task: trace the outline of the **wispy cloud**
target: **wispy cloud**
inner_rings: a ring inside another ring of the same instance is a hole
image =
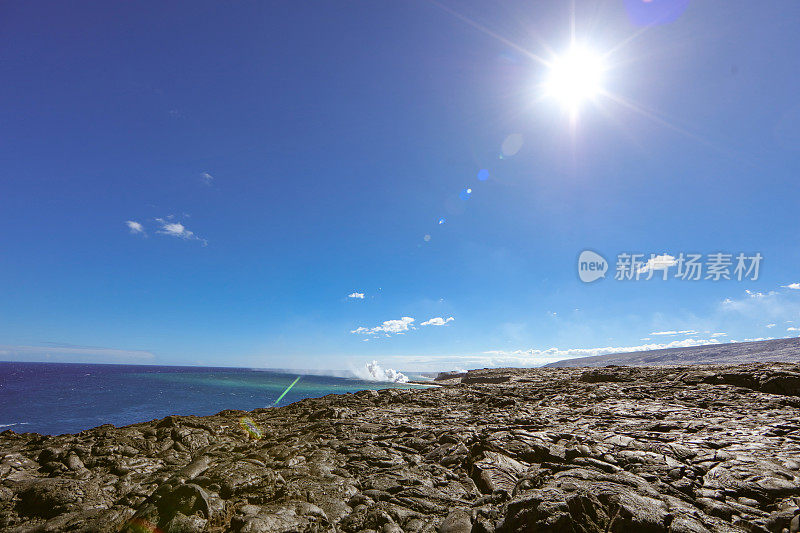
[[[764,326],[767,328],[773,328],[777,325],[775,323],[771,323]]]
[[[451,316],[446,319],[442,317],[434,317],[428,320],[421,323],[420,325],[423,326],[433,325],[434,326],[443,326],[452,321],[454,321],[454,317]]]
[[[364,299],[365,295],[364,293],[362,293],[354,292],[350,294],[349,293],[348,298],[353,299]]]
[[[203,246],[207,245],[206,239],[201,238],[184,226],[182,223],[176,222],[162,218],[157,218],[155,221],[161,225],[161,229],[157,230],[157,233],[186,240],[195,240],[201,242]]]
[[[764,298],[776,295],[779,294],[775,291],[770,291],[766,293],[759,292],[755,291],[751,291],[746,289],[745,292],[750,298]]]
[[[201,175],[201,179],[204,184],[211,186],[215,178],[211,174],[207,172],[203,172]]]
[[[657,336],[665,336],[686,335],[696,335],[698,332],[694,330],[678,330],[680,331],[672,330],[667,331],[661,331],[651,332],[650,335]]]
[[[136,221],[129,220],[124,223],[129,229],[131,234],[146,234],[145,231],[144,226],[140,223]]]
[[[800,290],[800,283],[796,282],[795,283],[791,283],[781,287],[795,290]]]
[[[787,331],[800,331],[800,327],[787,327]]]
[[[383,334],[387,337],[394,334],[403,334],[411,329],[415,329],[413,324],[415,319],[411,317],[404,317],[397,319],[384,321],[381,325],[371,328],[364,327],[362,326],[350,331],[354,334],[375,335]]]
[[[757,292],[746,290],[744,296],[740,298],[726,298],[720,306],[720,310],[727,314],[733,313],[744,316],[751,320],[766,320],[777,323],[790,317],[797,317],[800,313],[800,302],[797,297],[797,293],[770,291],[766,292]]]
[[[729,335],[726,333],[721,332],[717,333],[713,333],[712,332],[711,337],[718,337],[725,336]]]

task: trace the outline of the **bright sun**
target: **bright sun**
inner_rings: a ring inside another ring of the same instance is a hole
[[[577,46],[573,46],[564,54],[558,57],[549,65],[550,69],[545,85],[545,90],[547,96],[558,100],[571,111],[576,111],[584,101],[592,99],[601,92],[605,65],[601,56],[586,48]]]

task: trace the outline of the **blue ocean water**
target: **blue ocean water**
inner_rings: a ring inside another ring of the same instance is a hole
[[[171,415],[210,415],[225,409],[249,410],[271,406],[299,375],[246,369],[221,368],[7,362],[0,362],[0,431],[10,429],[16,432],[33,432],[52,435],[77,432],[108,423],[118,426],[147,421]],[[305,398],[370,389],[418,387],[412,384],[381,383],[333,377],[304,375],[281,400],[279,406]]]

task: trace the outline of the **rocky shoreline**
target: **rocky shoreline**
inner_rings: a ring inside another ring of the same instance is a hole
[[[730,366],[491,369],[441,376],[435,389],[369,391],[304,400],[285,407],[251,411],[224,411],[209,417],[177,416],[120,428],[103,426],[73,435],[0,434],[0,529],[7,531],[241,532],[330,531],[374,533],[635,532],[776,532],[800,530],[800,365],[793,363],[756,363]]]

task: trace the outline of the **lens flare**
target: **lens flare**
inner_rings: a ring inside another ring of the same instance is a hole
[[[277,405],[280,401],[293,387],[301,378],[301,376],[298,376],[287,388],[277,399],[274,403],[274,405]]]
[[[446,220],[444,217],[443,217],[438,220],[438,225],[442,225],[445,224]]]
[[[423,238],[425,242],[429,242],[431,240],[431,236],[430,234],[426,234]]]
[[[508,135],[502,144],[501,149],[503,157],[508,157],[516,155],[522,147],[524,142],[523,136],[518,133]],[[488,170],[487,172],[487,179],[488,177]]]
[[[546,96],[554,98],[561,102],[566,108],[573,111],[580,107],[586,100],[590,100],[597,96],[602,90],[603,75],[605,71],[604,61],[600,55],[587,48],[579,46],[573,46],[564,54],[558,57],[551,63],[549,74],[544,86]]]
[[[482,169],[478,172],[477,176],[478,180],[483,181],[489,180],[488,179],[490,175],[489,171],[486,169]]]
[[[134,533],[163,533],[161,529],[147,521],[139,518],[130,519],[126,524],[125,530]]]
[[[469,199],[470,198],[472,193],[472,189],[471,188],[467,188],[463,190],[462,190],[459,195],[460,199],[465,201]]]
[[[249,437],[255,440],[259,440],[264,436],[261,430],[252,418],[248,417],[243,417],[239,419],[240,425],[245,432],[249,435]]]

